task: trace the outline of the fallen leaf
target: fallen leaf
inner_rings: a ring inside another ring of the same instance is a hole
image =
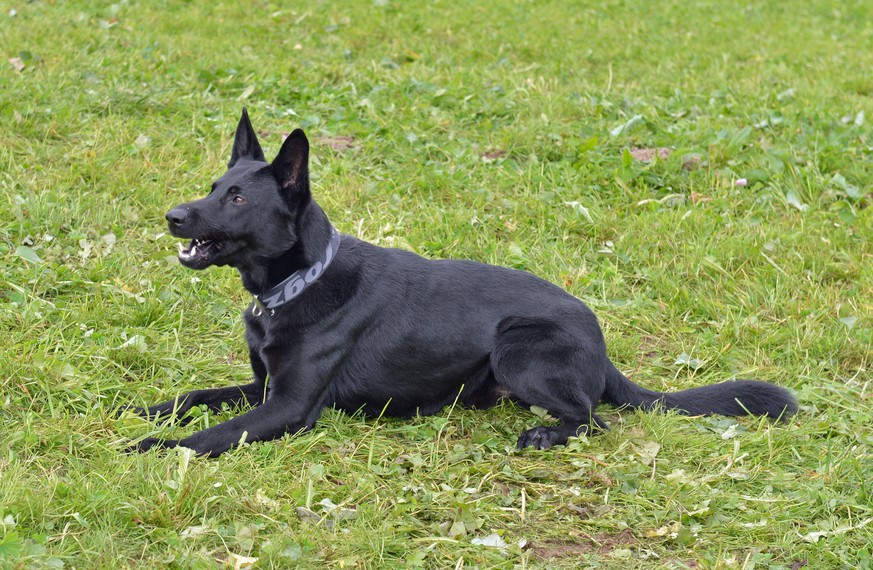
[[[303,507],[297,507],[296,511],[301,521],[315,524],[319,523],[322,519],[322,517],[310,509]]]
[[[810,207],[806,204],[802,203],[800,199],[794,191],[790,190],[786,195],[786,199],[789,204],[801,212],[805,211]]]
[[[35,263],[40,263],[43,261],[41,259],[33,249],[25,245],[17,246],[16,251],[15,250],[16,255],[30,262]]]
[[[653,529],[646,531],[646,536],[650,538],[668,536],[675,537],[681,528],[681,523],[678,521],[673,521],[657,529]]]
[[[659,443],[652,441],[640,441],[632,444],[633,449],[638,456],[641,462],[645,465],[650,465],[655,459],[661,447]]]
[[[696,370],[702,367],[705,362],[695,358],[691,358],[688,354],[684,353],[678,355],[673,365],[683,366],[687,366],[691,369]]]
[[[280,503],[277,501],[268,497],[263,491],[262,489],[258,489],[255,493],[254,498],[254,503],[258,505],[262,505],[274,510],[280,508]]]
[[[103,244],[103,248],[102,255],[108,255],[112,250],[117,240],[115,234],[110,232],[100,237]]]
[[[145,338],[141,335],[137,334],[132,336],[116,349],[132,348],[138,350],[141,352],[147,351],[147,344]]]
[[[777,95],[777,100],[781,101],[795,97],[796,92],[796,88],[790,88],[782,92]]]
[[[195,538],[209,531],[209,527],[202,525],[192,526],[185,529],[180,533],[180,537],[184,539],[188,539]]]
[[[252,567],[259,559],[255,557],[250,557],[229,553],[229,562],[231,562],[233,566],[234,570],[241,570]]]
[[[849,316],[838,319],[839,321],[850,329],[852,329],[858,320],[858,316]]]
[[[736,437],[738,434],[737,428],[739,424],[733,424],[727,428],[721,435],[721,439],[727,440]]]
[[[569,206],[588,220],[589,222],[594,223],[593,219],[588,208],[584,206],[578,201],[569,201],[563,203],[568,206]]]
[[[862,528],[872,522],[873,522],[873,516],[864,520],[858,524],[853,526],[844,525],[829,531],[810,532],[802,537],[806,542],[817,543],[820,538],[828,536],[833,536],[847,533],[848,532]]]
[[[500,549],[506,548],[509,546],[497,533],[493,533],[483,538],[473,538],[471,542],[475,545],[480,545],[489,547],[502,548]]]
[[[13,57],[8,59],[9,62],[17,72],[23,71],[26,67],[24,63],[19,57]]]
[[[250,96],[252,95],[255,90],[255,85],[251,85],[247,87],[237,99],[238,101],[242,101],[246,99]]]
[[[624,123],[610,130],[610,135],[614,137],[618,136],[629,130],[635,126],[643,120],[643,115],[635,115]]]
[[[447,531],[447,537],[454,539],[460,536],[466,536],[467,532],[464,523],[460,521],[455,521]]]

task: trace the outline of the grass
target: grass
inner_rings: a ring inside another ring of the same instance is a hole
[[[0,351],[0,567],[151,568],[277,567],[574,568],[873,568],[873,423],[870,412],[873,141],[873,5],[859,0],[763,3],[699,2],[376,2],[160,2],[3,2],[0,11],[0,201],[0,323],[5,334]],[[515,437],[539,418],[509,403],[483,413],[449,408],[436,417],[373,421],[328,410],[311,433],[243,447],[216,460],[193,459],[183,450],[135,456],[120,453],[130,439],[202,428],[231,416],[200,413],[189,427],[162,427],[111,412],[122,403],[154,403],[193,388],[244,382],[249,372],[240,314],[248,299],[232,269],[190,273],[173,261],[177,241],[167,236],[162,215],[174,204],[200,196],[224,169],[236,120],[246,104],[269,156],[278,150],[282,134],[302,125],[313,140],[313,188],[340,231],[435,258],[469,258],[525,269],[561,285],[594,308],[603,323],[612,359],[639,383],[664,391],[740,377],[767,379],[796,391],[803,411],[786,426],[753,419],[693,418],[603,409],[613,431],[548,451],[513,451]],[[635,149],[671,149],[664,159],[638,161]]]

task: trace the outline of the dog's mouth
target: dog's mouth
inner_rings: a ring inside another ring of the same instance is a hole
[[[184,266],[195,269],[201,269],[210,265],[213,257],[222,250],[223,246],[221,241],[205,239],[193,239],[185,248],[180,242],[179,249],[178,259]]]

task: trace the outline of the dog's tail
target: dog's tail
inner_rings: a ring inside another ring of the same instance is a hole
[[[622,374],[612,363],[608,361],[606,373],[606,385],[602,398],[604,402],[615,405],[652,410],[660,408],[671,409],[686,415],[707,415],[716,414],[728,416],[755,415],[764,415],[774,419],[786,419],[795,414],[797,410],[796,400],[788,390],[767,382],[751,380],[736,380],[670,393],[659,393],[645,389],[635,384]]]

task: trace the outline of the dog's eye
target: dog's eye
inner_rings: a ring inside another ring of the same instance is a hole
[[[245,198],[239,195],[235,195],[232,199],[232,202],[236,204],[242,204],[246,202]]]

